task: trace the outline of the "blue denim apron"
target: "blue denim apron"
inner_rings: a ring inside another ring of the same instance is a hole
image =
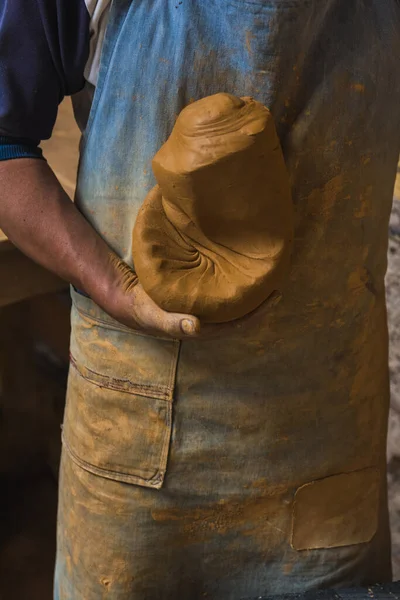
[[[71,364],[63,438],[55,599],[60,600],[191,600],[199,598],[228,600],[390,580],[390,558],[385,482],[385,446],[389,392],[384,278],[386,266],[387,232],[400,138],[400,85],[397,66],[400,53],[400,9],[397,0],[115,0],[112,6],[96,91],[83,141],[76,201],[84,215],[123,259],[131,264],[131,234],[137,212],[154,181],[150,160],[171,131],[177,114],[188,102],[219,91],[252,96],[272,109],[291,179],[295,206],[296,230],[292,269],[281,301],[255,325],[209,340],[176,341],[134,332],[114,321],[88,298],[73,292]]]

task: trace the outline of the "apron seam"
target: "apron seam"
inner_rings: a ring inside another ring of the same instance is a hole
[[[97,323],[101,326],[106,326],[107,328],[126,333],[143,337],[147,339],[152,339],[161,340],[173,343],[176,345],[179,344],[179,340],[176,338],[172,338],[161,336],[154,336],[128,327],[121,324],[111,322],[94,316],[80,307],[79,308],[75,302],[72,303],[77,312],[88,319],[90,319],[93,323]]]
[[[105,385],[106,381],[102,384],[94,378],[84,374],[82,370],[78,365],[71,353],[70,355],[71,365],[82,378],[99,387],[133,395],[139,395],[144,397],[148,397],[164,401],[171,404],[173,390],[169,387],[163,386],[158,386],[151,384],[136,384],[128,381],[132,389],[125,389],[121,386],[120,388],[117,384],[113,385],[112,384],[113,379],[107,375],[103,375],[87,367],[83,368],[98,377],[106,379],[109,385]],[[154,392],[151,395],[150,392]]]
[[[112,43],[110,40],[111,35],[114,30],[112,26],[115,26],[115,20],[121,13],[114,10],[117,4],[116,0],[112,0],[110,8],[110,18],[107,24],[102,50],[101,50],[99,74],[96,87],[84,134],[82,137],[82,143],[80,153],[82,155],[88,142],[89,142],[93,128],[93,124],[97,111],[98,106],[102,97],[109,68],[117,46],[119,35],[113,37]],[[119,34],[129,14],[129,8],[125,13],[123,19],[118,27],[118,32]],[[103,56],[107,53],[108,59],[107,64],[103,66]]]
[[[131,483],[139,485],[143,487],[161,487],[162,483],[162,477],[160,481],[160,474],[162,473],[158,467],[157,471],[150,479],[146,479],[139,476],[119,471],[96,466],[78,457],[66,440],[64,432],[62,435],[62,442],[74,462],[84,470],[97,475],[102,476],[108,479],[124,483]],[[155,484],[151,484],[153,480]],[[146,485],[140,482],[145,482]]]

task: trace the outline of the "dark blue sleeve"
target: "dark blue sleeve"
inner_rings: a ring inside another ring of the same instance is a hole
[[[90,18],[84,0],[1,0],[0,5],[0,135],[3,142],[5,138],[19,138],[17,145],[22,138],[28,145],[35,146],[42,140],[51,136],[57,113],[58,105],[64,96],[72,94],[80,90],[84,83],[84,70],[89,52],[89,32]]]

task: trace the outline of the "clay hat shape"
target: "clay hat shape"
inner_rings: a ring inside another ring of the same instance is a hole
[[[145,291],[164,310],[196,315],[204,322],[226,322],[243,316],[255,309],[275,291],[279,289],[288,271],[293,235],[293,212],[288,174],[271,113],[260,103],[250,98],[241,98],[221,93],[190,104],[180,113],[170,137],[154,157],[153,170],[158,183],[147,196],[138,214],[133,233],[133,259],[136,272]]]

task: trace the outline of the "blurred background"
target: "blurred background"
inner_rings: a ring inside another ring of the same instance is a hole
[[[69,315],[70,302],[68,289],[64,282],[35,265],[21,254],[0,231],[0,492],[0,600],[51,600],[55,544],[55,529],[57,498],[57,474],[60,449],[60,424],[62,420],[68,367]],[[396,183],[389,233],[387,288],[390,341],[391,408],[389,426],[388,455],[389,497],[392,529],[394,577],[400,580],[400,173]],[[62,103],[53,137],[42,145],[46,157],[68,194],[73,197],[78,159],[79,132],[73,118],[71,103],[69,98]]]

